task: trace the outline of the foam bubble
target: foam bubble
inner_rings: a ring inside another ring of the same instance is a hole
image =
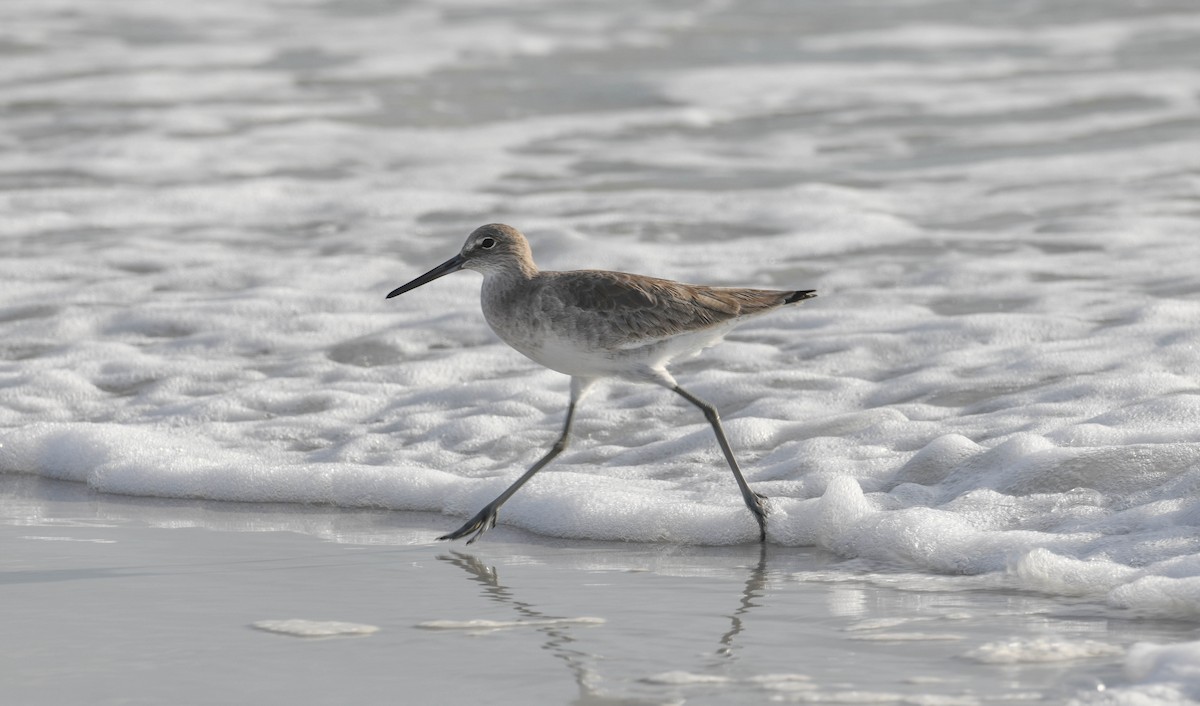
[[[582,625],[589,626],[600,625],[606,622],[603,618],[589,617],[570,618],[535,619],[512,621],[499,621],[478,619],[470,620],[437,620],[418,623],[415,627],[431,630],[461,630],[480,633],[509,629],[532,627],[551,627],[565,625]]]
[[[1083,704],[1116,704],[1133,706],[1143,704],[1170,704],[1193,703],[1200,698],[1200,642],[1187,642],[1171,645],[1162,645],[1142,642],[1131,645],[1125,657],[1125,674],[1131,683],[1115,685],[1091,694],[1085,694],[1073,702]]]
[[[1016,640],[986,643],[966,653],[967,658],[986,664],[1006,664],[1055,662],[1112,657],[1124,654],[1124,649],[1118,646],[1093,640],[1059,640],[1047,638]]]
[[[252,623],[252,627],[265,631],[297,637],[361,636],[373,634],[379,630],[378,626],[338,621],[317,621],[299,618],[282,620],[263,620]]]
[[[1109,600],[1115,605],[1154,615],[1168,615],[1188,619],[1194,619],[1200,615],[1200,576],[1177,577],[1148,575],[1115,587],[1109,593]]]
[[[731,682],[730,678],[718,675],[689,673],[684,671],[671,671],[645,677],[640,680],[649,684],[680,686],[691,686],[725,684]]]

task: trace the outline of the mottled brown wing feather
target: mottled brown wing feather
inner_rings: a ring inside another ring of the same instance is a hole
[[[668,280],[597,270],[585,270],[559,274],[547,282],[548,287],[542,292],[542,313],[574,329],[574,333],[591,344],[606,347],[620,347],[635,341],[654,341],[689,331],[703,330],[741,316],[772,309],[781,305],[789,293],[767,290],[717,288],[684,284]]]

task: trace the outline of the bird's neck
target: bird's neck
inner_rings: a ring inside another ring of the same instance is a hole
[[[486,320],[493,330],[504,340],[522,352],[527,348],[520,333],[520,317],[517,312],[524,310],[528,305],[532,294],[538,287],[532,281],[539,275],[535,266],[531,268],[509,269],[485,273],[481,289],[481,305]]]
[[[517,285],[527,282],[538,275],[539,270],[532,260],[523,260],[508,263],[501,269],[490,270],[484,273],[485,280],[496,286],[505,287]]]

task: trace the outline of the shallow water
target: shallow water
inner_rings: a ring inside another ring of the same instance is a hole
[[[385,293],[452,254],[475,225],[500,220],[524,229],[543,268],[605,267],[705,283],[818,289],[820,298],[739,328],[722,345],[674,368],[682,384],[718,405],[753,488],[771,497],[770,545],[829,550],[848,572],[889,570],[981,588],[1040,592],[1134,615],[1195,621],[1200,614],[1200,331],[1200,178],[1200,14],[1192,2],[1063,2],[643,3],[635,13],[605,3],[543,2],[213,1],[200,8],[133,0],[101,3],[13,0],[0,13],[0,471],[76,481],[106,493],[471,514],[542,453],[559,431],[568,383],[503,347],[481,321],[476,277],[464,273],[387,302]],[[703,419],[661,390],[617,383],[596,391],[579,410],[576,445],[504,507],[500,522],[544,537],[712,546],[750,543],[756,534]]]
[[[1019,591],[980,590],[901,573],[869,576],[848,570],[837,557],[819,550],[769,546],[708,547],[541,539],[502,527],[484,545],[430,545],[447,518],[418,514],[298,506],[132,498],[92,493],[78,484],[0,475],[0,536],[6,547],[0,591],[11,610],[0,638],[5,667],[0,698],[21,704],[118,704],[263,702],[321,704],[362,702],[709,704],[768,703],[868,703],[967,706],[1014,703],[1063,703],[1076,696],[1120,694],[1133,688],[1123,666],[1136,645],[1186,640],[1196,629],[1180,621],[1136,619],[1080,601]]]

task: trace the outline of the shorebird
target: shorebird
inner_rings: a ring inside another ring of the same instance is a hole
[[[437,539],[454,540],[471,534],[470,545],[496,524],[498,509],[522,486],[567,447],[577,405],[596,380],[612,377],[664,386],[700,409],[710,424],[746,504],[758,523],[761,541],[766,541],[767,497],[749,489],[724,432],[716,408],[681,387],[666,368],[675,359],[693,355],[719,341],[730,329],[746,320],[816,296],[814,290],[785,291],[691,285],[652,277],[601,270],[543,271],[536,267],[527,239],[518,229],[502,224],[488,224],[473,230],[458,255],[387,294],[389,299],[465,268],[482,273],[481,305],[486,322],[504,342],[540,365],[571,376],[569,403],[561,434],[549,451],[497,497],[460,528]]]

